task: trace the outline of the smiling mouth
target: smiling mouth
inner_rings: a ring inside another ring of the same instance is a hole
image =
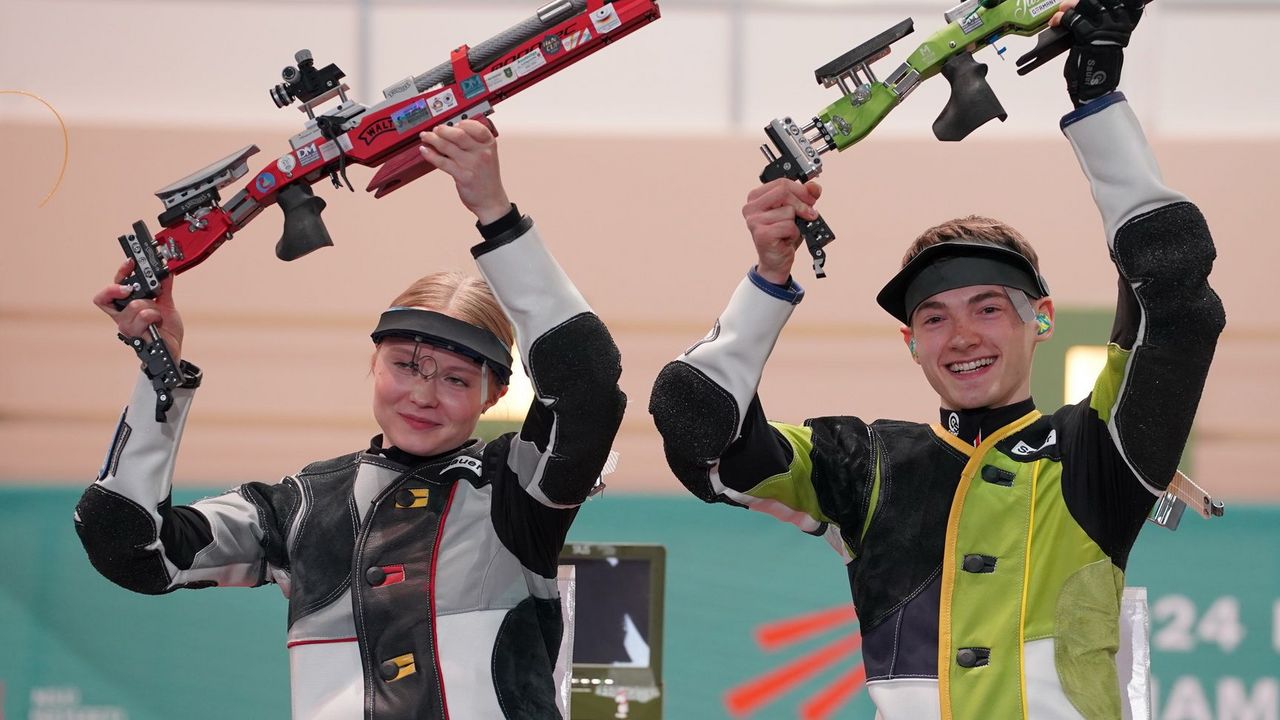
[[[973,373],[993,364],[997,358],[991,357],[987,357],[970,361],[953,363],[946,365],[946,367],[951,373],[961,375]]]
[[[425,430],[439,425],[439,423],[407,415],[401,414],[400,417],[412,428],[416,430]]]

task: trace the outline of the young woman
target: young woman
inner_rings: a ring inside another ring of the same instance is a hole
[[[287,597],[293,714],[295,718],[558,718],[552,677],[562,629],[556,582],[557,557],[578,507],[596,485],[623,412],[618,352],[607,330],[541,243],[531,221],[510,203],[501,182],[495,140],[485,125],[470,121],[422,135],[422,155],[453,177],[462,203],[476,215],[483,241],[472,249],[484,281],[450,273],[428,274],[395,299],[373,329],[373,414],[382,431],[365,450],[314,463],[277,484],[250,483],[187,507],[170,507],[173,460],[201,371],[181,358],[182,324],[167,282],[156,301],[135,301],[118,313],[110,303],[128,294],[119,284],[129,265],[93,299],[127,337],[144,336],[148,322],[157,324],[186,377],[165,424],[154,421],[154,394],[146,377],[140,377],[100,476],[77,504],[76,528],[95,568],[115,583],[140,593],[161,594],[180,588],[277,584]],[[537,396],[521,429],[487,444],[471,438],[478,418],[505,393],[511,370],[512,325]]]

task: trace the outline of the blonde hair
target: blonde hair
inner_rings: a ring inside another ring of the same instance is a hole
[[[490,331],[509,347],[514,344],[514,329],[486,282],[479,278],[468,276],[457,272],[444,271],[429,274],[415,281],[392,301],[390,307],[414,307],[439,312]]]
[[[975,215],[965,217],[954,219],[931,228],[922,233],[912,244],[902,260],[902,267],[906,266],[912,259],[927,247],[946,242],[973,242],[999,246],[1017,252],[1027,259],[1039,273],[1039,265],[1037,253],[1020,232],[1007,224],[991,218]]]

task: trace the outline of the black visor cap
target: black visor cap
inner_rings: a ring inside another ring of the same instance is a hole
[[[953,289],[977,285],[998,285],[1022,290],[1033,299],[1049,295],[1047,283],[1024,256],[1010,249],[985,243],[963,242],[943,242],[925,248],[885,285],[877,296],[877,304],[908,327],[914,310],[929,297]]]
[[[398,307],[382,312],[377,328],[370,336],[376,344],[388,337],[402,338],[427,344],[457,353],[490,367],[501,384],[508,384],[512,370],[512,357],[506,345],[488,330],[440,313],[419,308]]]

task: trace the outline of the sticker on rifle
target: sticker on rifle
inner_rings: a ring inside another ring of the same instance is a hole
[[[269,172],[263,172],[256,178],[255,187],[259,193],[266,193],[275,186],[276,182],[274,175]]]
[[[543,66],[546,64],[546,59],[539,48],[534,48],[528,53],[517,59],[514,64],[517,77],[523,77]]]
[[[590,14],[590,18],[593,25],[598,33],[604,34],[620,26],[621,22],[616,10],[612,4],[608,4]]]
[[[507,65],[492,72],[484,76],[484,81],[488,88],[492,91],[511,83],[515,80],[517,76],[514,67]]]
[[[304,167],[320,159],[320,153],[315,143],[313,143],[297,149],[297,157],[300,165]]]
[[[299,164],[292,154],[287,154],[280,157],[277,161],[276,165],[279,170],[287,176],[291,177],[293,169]]]
[[[457,107],[456,96],[451,88],[432,96],[428,101],[427,100],[432,116],[436,116],[453,109]]]
[[[591,29],[585,29],[580,31],[576,31],[563,38],[562,42],[563,48],[567,51],[571,51],[581,44],[584,44],[592,38]]]
[[[477,75],[472,75],[462,80],[460,86],[465,98],[470,99],[482,94],[486,91],[485,85],[482,79]]]
[[[983,26],[983,19],[975,12],[960,20],[960,28],[964,34],[969,34]]]
[[[540,49],[548,56],[556,55],[561,49],[562,45],[560,37],[555,34],[547,34],[542,40],[540,44]]]
[[[427,108],[427,99],[419,98],[408,105],[392,113],[390,117],[398,133],[403,134],[410,129],[427,121],[431,115]]]
[[[337,144],[343,151],[350,152],[353,148],[352,140],[350,138],[350,133],[344,133],[337,137]],[[325,149],[321,147],[322,155]]]
[[[328,141],[319,146],[320,155],[326,162],[337,158],[340,154],[338,145],[332,141]]]
[[[1060,0],[1045,0],[1030,8],[1028,12],[1031,17],[1036,17],[1042,14],[1051,8],[1055,7],[1060,4]]]

